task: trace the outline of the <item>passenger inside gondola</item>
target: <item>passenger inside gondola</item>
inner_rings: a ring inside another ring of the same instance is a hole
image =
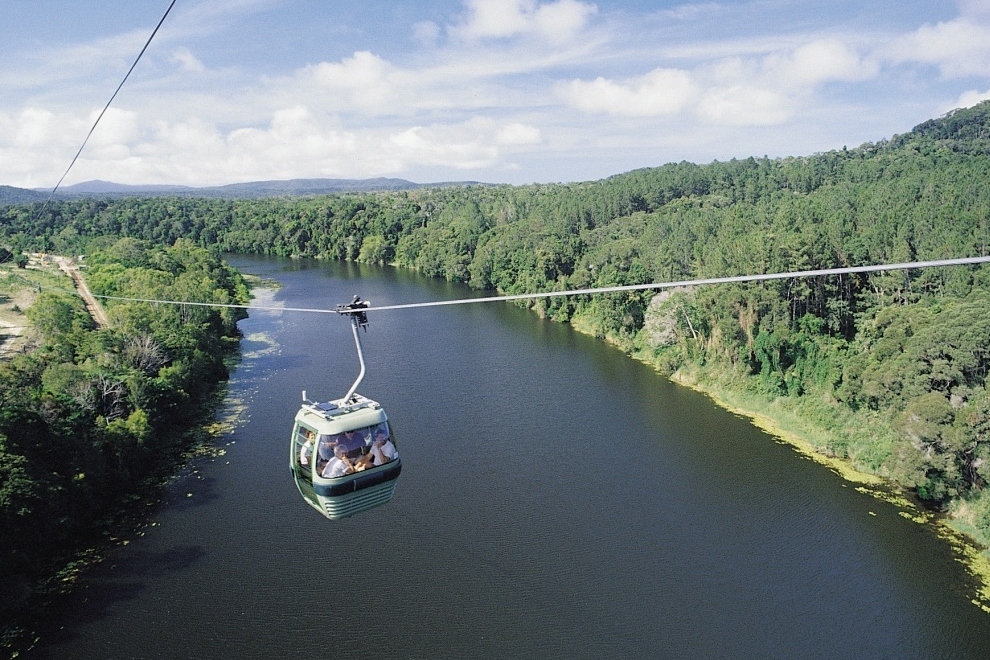
[[[367,427],[332,435],[321,435],[316,441],[316,474],[326,478],[333,476],[341,476],[385,464],[398,457],[396,448],[390,437],[389,427],[385,422],[371,427]],[[306,449],[304,444],[300,449],[300,461],[307,460],[302,457]],[[312,444],[308,452],[312,452]]]
[[[355,471],[355,467],[349,458],[341,445],[337,445],[334,450],[334,455],[327,463],[324,467],[321,473],[321,477],[328,478],[344,476]]]
[[[382,465],[397,458],[397,451],[394,444],[389,438],[388,428],[386,424],[380,424],[370,430],[373,437],[367,452],[356,462],[356,466],[360,466],[359,470],[374,466]]]
[[[314,432],[308,429],[302,427],[298,427],[294,440],[296,445],[298,466],[308,478],[311,467],[311,460],[314,450],[316,437]]]
[[[327,464],[334,456],[334,449],[339,443],[340,437],[344,434],[337,434],[333,435],[321,435],[319,438],[317,454],[317,462],[316,466],[318,474],[322,474]]]
[[[371,451],[375,456],[375,461],[376,465],[384,464],[398,457],[397,450],[395,446],[387,436],[381,435],[375,442]]]
[[[357,429],[343,433],[339,437],[339,446],[342,446],[348,458],[356,459],[362,455],[367,445],[368,429]]]
[[[309,467],[314,448],[314,434],[310,431],[306,430],[305,433],[305,440],[300,449],[299,456],[299,465]]]

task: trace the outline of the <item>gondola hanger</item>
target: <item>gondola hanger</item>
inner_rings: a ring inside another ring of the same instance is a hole
[[[368,328],[367,310],[369,303],[356,295],[350,304],[337,306],[338,313],[349,318],[360,365],[359,374],[347,393],[341,398],[324,402],[311,401],[303,390],[303,402],[295,417],[290,443],[290,469],[297,487],[304,500],[328,519],[338,520],[386,503],[391,500],[401,468],[393,433],[385,411],[379,403],[356,392],[366,372],[366,368],[359,330]]]

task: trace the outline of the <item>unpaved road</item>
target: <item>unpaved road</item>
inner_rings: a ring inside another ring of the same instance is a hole
[[[88,311],[96,324],[98,328],[106,328],[109,324],[108,319],[102,307],[93,295],[86,284],[79,271],[78,267],[73,259],[65,257],[53,257],[58,264],[61,270],[70,276],[78,293],[83,300]]]

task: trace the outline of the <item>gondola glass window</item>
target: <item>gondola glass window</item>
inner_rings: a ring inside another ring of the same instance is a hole
[[[350,474],[383,465],[398,457],[387,421],[378,424],[332,435],[320,435],[316,443],[316,474],[324,478],[331,478]],[[301,452],[305,452],[307,446],[304,441]]]

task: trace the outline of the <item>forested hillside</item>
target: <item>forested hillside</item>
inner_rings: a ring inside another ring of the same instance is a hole
[[[574,184],[451,188],[310,198],[240,201],[167,198],[69,202],[8,208],[0,214],[0,243],[13,250],[86,251],[126,236],[169,245],[182,238],[215,250],[365,261],[407,267],[479,287],[515,293],[982,255],[990,243],[990,104],[984,103],[920,125],[909,133],[850,149],[783,159],[752,158],[702,165],[681,163],[631,172],[600,181]],[[985,388],[990,356],[990,268],[955,267],[919,271],[700,287],[661,294],[643,293],[560,298],[532,303],[538,312],[608,338],[667,373],[746,393],[799,419],[823,452],[851,460],[859,468],[898,480],[935,508],[952,508],[975,532],[990,535],[990,399]]]
[[[239,310],[113,302],[105,305],[111,327],[97,329],[66,277],[66,292],[44,290],[26,311],[34,333],[35,348],[0,361],[0,626],[0,649],[6,635],[16,635],[7,620],[46,589],[44,579],[69,562],[80,549],[106,541],[102,535],[113,530],[115,519],[132,504],[154,494],[159,481],[173,470],[180,455],[195,443],[189,432],[208,419],[217,385],[227,379],[228,360],[237,348]],[[87,280],[94,293],[129,297],[193,299],[221,303],[245,302],[248,295],[243,279],[207,251],[184,239],[169,247],[153,247],[137,239],[123,238],[89,254]]]

